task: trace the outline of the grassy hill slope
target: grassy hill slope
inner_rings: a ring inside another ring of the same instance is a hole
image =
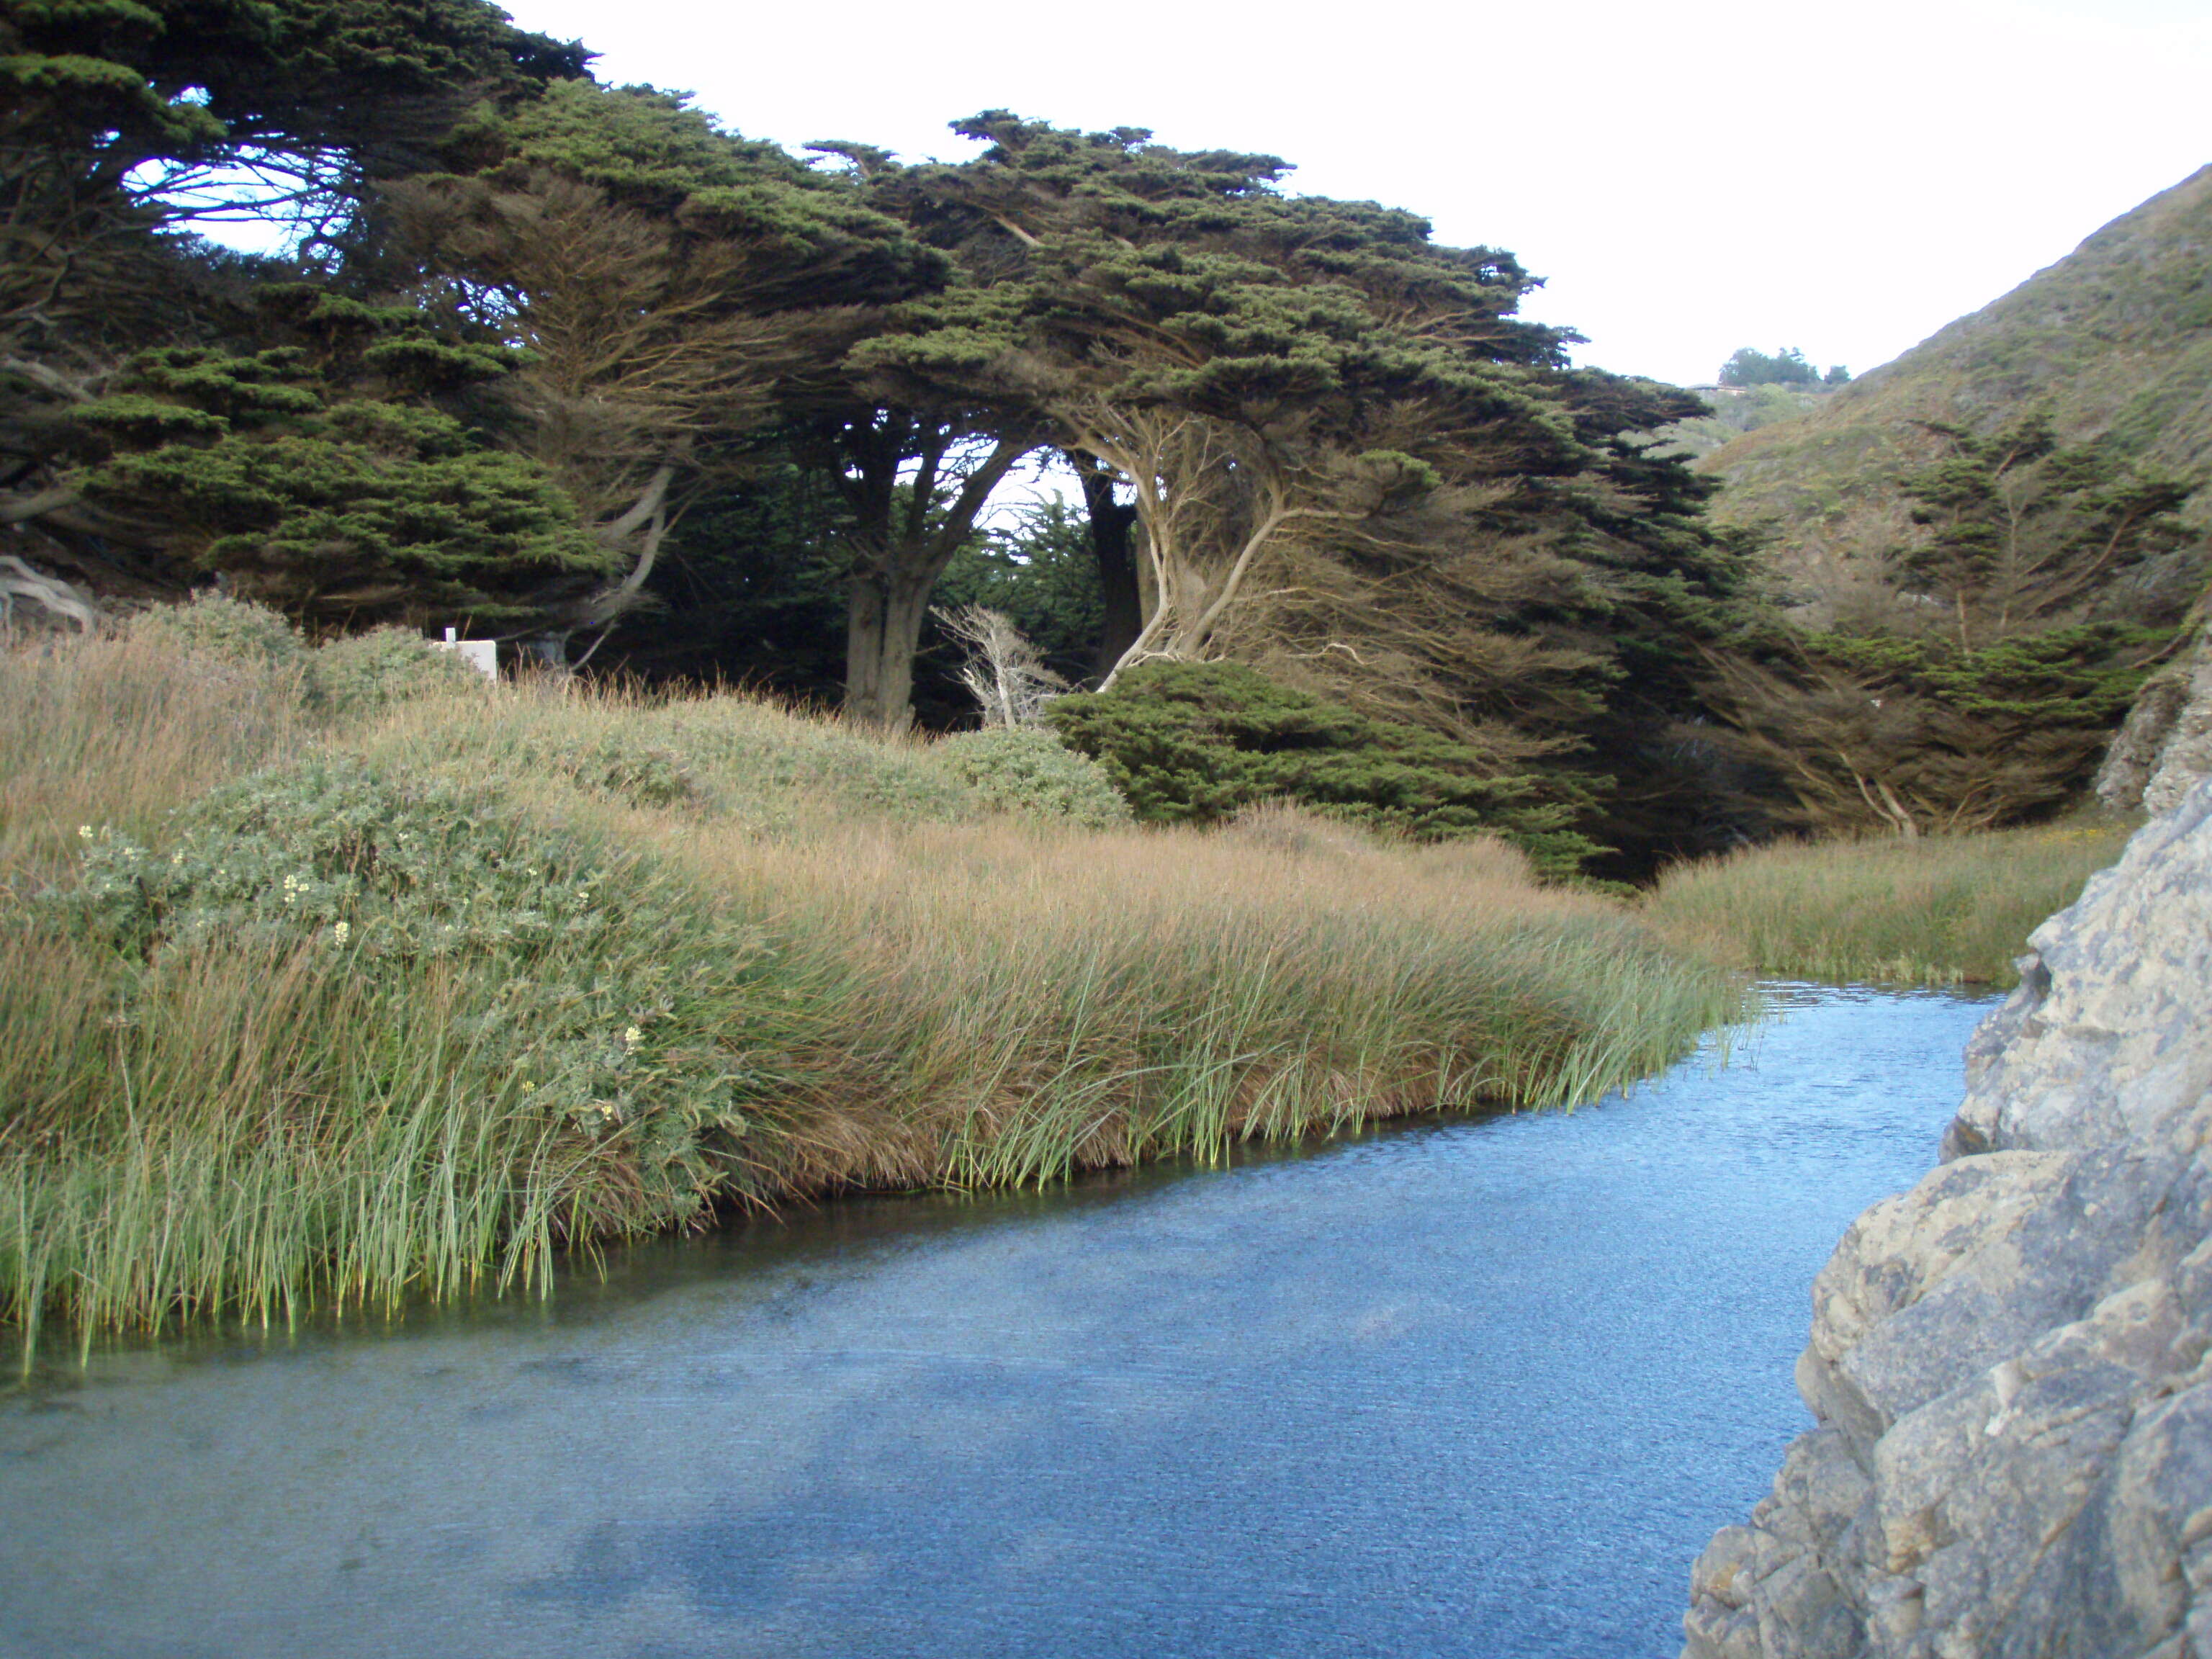
[[[1791,597],[1814,626],[1864,619],[1881,604],[1881,553],[1913,533],[1896,480],[1933,456],[1933,441],[1914,422],[1933,419],[1987,432],[2029,408],[2048,407],[2065,441],[2097,440],[2196,480],[2212,479],[2212,167],[2207,167],[2094,234],[2075,252],[1984,309],[1955,321],[1897,360],[1860,378],[1805,417],[1748,432],[1703,459],[1699,467],[1727,482],[1715,514],[1724,524],[1777,523],[1776,564]],[[2201,491],[2190,509],[2197,523],[2212,528],[2212,491]]]

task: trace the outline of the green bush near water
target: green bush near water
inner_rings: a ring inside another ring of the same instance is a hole
[[[1498,835],[1522,848],[1547,876],[1569,877],[1601,848],[1569,826],[1586,799],[1562,779],[1508,770],[1472,748],[1433,731],[1387,721],[1274,683],[1242,664],[1158,661],[1128,669],[1110,691],[1060,696],[1047,705],[1046,718],[1071,745],[1098,761],[1143,821],[1212,825],[1261,800],[1290,800],[1353,823],[1427,840]]]
[[[711,1194],[744,1191],[744,1067],[731,1056],[763,946],[758,933],[715,923],[626,861],[445,780],[391,776],[339,756],[313,760],[224,787],[181,812],[160,852],[88,827],[82,881],[11,919],[30,959],[100,986],[99,1022],[9,1000],[9,1136],[40,1156],[0,1163],[0,1267],[11,1268],[18,1317],[57,1297],[81,1317],[114,1324],[228,1301],[257,1314],[410,1285],[448,1292],[483,1275],[538,1270],[556,1240],[639,1233],[688,1221]]]

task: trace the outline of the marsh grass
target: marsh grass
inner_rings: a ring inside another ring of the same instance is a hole
[[[301,750],[312,736],[296,668],[208,656],[181,657],[169,642],[149,635],[61,641],[42,647],[0,651],[0,883],[24,888],[63,878],[74,864],[79,825],[97,822],[133,835],[151,833],[166,813],[211,787]]]
[[[0,923],[11,968],[0,1019],[0,1310],[21,1326],[58,1316],[83,1334],[219,1310],[276,1321],[316,1307],[545,1285],[558,1251],[837,1189],[1007,1186],[1176,1153],[1219,1159],[1240,1139],[1282,1139],[1439,1106],[1567,1106],[1662,1067],[1741,1006],[1738,981],[1681,957],[1612,899],[1537,885],[1521,855],[1497,842],[1392,847],[1304,815],[1267,812],[1223,832],[1080,830],[1051,808],[998,812],[923,742],[887,742],[744,699],[443,689],[359,724],[321,729],[287,711],[280,670],[226,689],[159,696],[160,665],[105,644],[6,665],[1,686],[41,708],[7,775],[14,866],[79,898],[9,897]],[[507,927],[515,868],[550,855],[595,870],[592,927]],[[457,897],[367,845],[435,809],[471,874]],[[137,838],[73,866],[79,823]],[[273,758],[288,769],[186,806],[204,788]],[[345,834],[283,842],[310,819]],[[204,874],[234,844],[240,866]]]
[[[1762,975],[1921,986],[1967,983],[2008,987],[2018,982],[2014,963],[2037,924],[2074,901],[2088,877],[2118,857],[2129,826],[2111,821],[2078,821],[2046,827],[1957,836],[1770,845],[1672,868],[1646,897],[1641,914],[1668,941],[1718,963]]]

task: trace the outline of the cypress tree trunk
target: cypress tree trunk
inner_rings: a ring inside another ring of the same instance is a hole
[[[862,572],[850,582],[846,686],[843,710],[847,719],[887,731],[902,732],[912,726],[914,664],[927,611],[927,600],[939,568],[901,573],[895,568],[891,572]]]
[[[1102,636],[1094,662],[1093,678],[1103,679],[1139,635],[1144,618],[1133,535],[1137,515],[1135,506],[1115,501],[1110,477],[1086,456],[1072,455],[1080,482],[1088,514],[1090,539],[1097,562],[1103,600]]]

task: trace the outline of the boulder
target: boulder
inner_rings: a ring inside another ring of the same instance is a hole
[[[1694,1565],[1686,1659],[2212,1659],[2212,781],[2196,781],[2174,809],[2137,831],[2119,862],[2032,936],[2020,988],[1968,1047],[1966,1099],[1942,1140],[1942,1163],[1911,1190],[1862,1214],[1815,1282],[1812,1333],[1796,1379],[1819,1425],[1792,1445],[1771,1492],[1745,1524],[1719,1533]]]

